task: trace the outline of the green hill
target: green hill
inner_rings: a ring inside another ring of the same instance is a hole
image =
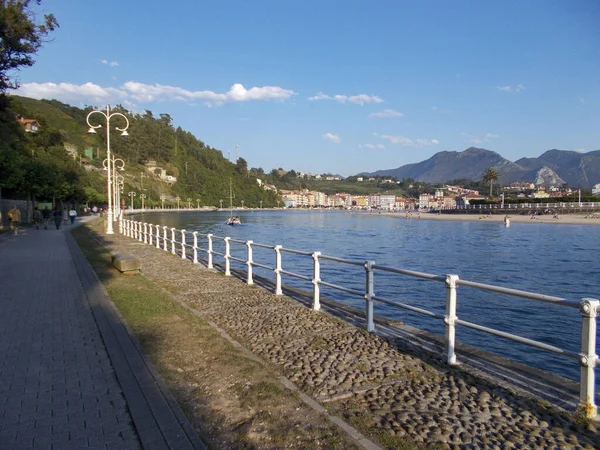
[[[146,195],[146,205],[152,206],[161,204],[160,196],[166,197],[166,204],[174,205],[176,196],[180,198],[180,204],[187,204],[188,197],[194,206],[200,201],[200,205],[218,206],[222,199],[227,204],[230,179],[236,196],[235,204],[240,205],[243,199],[245,207],[258,207],[261,201],[264,207],[275,206],[280,197],[261,188],[248,170],[246,161],[240,158],[235,165],[223,157],[223,153],[206,145],[190,133],[180,128],[173,128],[169,114],[160,114],[156,118],[150,110],[140,114],[133,113],[119,106],[112,111],[124,114],[129,120],[128,137],[122,137],[118,131],[111,130],[111,153],[125,161],[123,198],[127,198],[128,192],[136,192],[135,206],[139,206],[141,193]],[[48,141],[47,136],[52,136],[52,145],[61,144],[71,150],[80,169],[77,192],[66,194],[84,202],[102,202],[106,200],[106,178],[102,163],[106,156],[106,120],[96,113],[90,121],[95,124],[103,124],[94,135],[87,134],[88,128],[85,117],[94,109],[90,107],[82,109],[53,100],[36,100],[24,97],[10,96],[10,110],[28,119],[37,119],[42,129],[39,136],[22,138],[26,146],[34,146],[33,141]],[[151,161],[163,170],[162,174],[178,178],[175,183],[170,184],[162,177],[160,168],[154,173],[148,171],[148,165]],[[116,116],[111,121],[111,126],[123,127],[126,123]],[[23,193],[24,185],[20,186],[5,186]],[[38,191],[38,196],[49,196],[48,189]],[[86,155],[85,148],[93,148],[93,156]],[[65,194],[52,191],[52,195],[60,197]]]

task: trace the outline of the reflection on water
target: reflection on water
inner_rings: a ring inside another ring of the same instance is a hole
[[[149,213],[144,215],[142,220],[150,223],[271,245],[279,244],[288,248],[361,261],[373,260],[382,265],[442,275],[457,274],[460,278],[578,300],[584,297],[600,298],[599,286],[598,257],[600,253],[600,227],[590,226],[512,223],[510,229],[493,222],[456,222],[395,218],[361,213],[286,211],[258,211],[239,212],[243,225],[232,227],[225,225],[226,212]],[[458,314],[461,319],[520,335],[576,352],[580,351],[581,319],[577,310],[461,287],[458,292]],[[578,362],[479,332],[460,327],[456,339],[577,380],[579,372]],[[380,272],[375,273],[375,288],[377,296],[403,302],[443,314],[445,306],[445,289],[444,284]],[[364,268],[322,260],[321,279],[359,291],[364,291]],[[404,321],[408,324],[443,335],[443,322],[376,303],[376,313]],[[283,269],[310,276],[312,272],[312,258],[283,253]],[[324,287],[321,294],[362,308],[365,302],[360,298]],[[274,267],[273,250],[254,248],[253,260]],[[307,282],[284,276],[284,283],[306,289],[312,286]],[[241,258],[245,257],[245,246],[232,244],[232,253]],[[273,279],[272,272],[257,268],[255,273]],[[215,240],[215,251],[221,245]]]

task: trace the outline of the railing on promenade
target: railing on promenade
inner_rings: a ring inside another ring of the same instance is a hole
[[[324,255],[319,252],[308,252],[285,248],[280,245],[273,246],[246,241],[155,225],[121,218],[118,228],[121,234],[192,261],[199,264],[202,255],[206,253],[206,264],[209,269],[215,268],[215,257],[222,258],[225,275],[230,277],[232,261],[246,265],[246,284],[254,284],[253,267],[272,271],[275,275],[275,295],[282,295],[282,275],[289,276],[312,284],[312,309],[320,310],[320,287],[324,286],[364,299],[366,303],[366,329],[370,332],[375,331],[374,316],[374,304],[380,303],[431,317],[444,323],[445,331],[444,360],[449,365],[457,364],[456,345],[456,325],[461,326],[524,344],[578,361],[580,368],[580,391],[578,411],[585,416],[591,418],[596,417],[597,411],[595,400],[595,367],[600,360],[596,354],[596,318],[600,310],[600,299],[586,298],[577,300],[545,295],[460,279],[457,275],[449,274],[443,276],[379,265],[372,261],[357,261]],[[491,328],[460,319],[457,315],[457,286],[480,290],[577,309],[582,317],[581,347],[578,353],[514,334]],[[412,277],[444,285],[446,297],[445,315],[393,299],[376,296],[374,276],[376,271]],[[363,290],[354,289],[321,279],[321,260],[363,268],[366,276]],[[296,273],[283,268],[283,254],[290,254],[312,259],[312,270],[308,274]],[[274,265],[254,260],[254,249],[273,252]]]
[[[496,209],[521,211],[528,210],[554,210],[558,208],[562,210],[580,208],[600,208],[600,202],[565,202],[543,203],[505,203],[503,204],[494,203],[486,204],[478,204],[459,206],[446,209],[459,210],[473,210],[480,211],[496,210]]]

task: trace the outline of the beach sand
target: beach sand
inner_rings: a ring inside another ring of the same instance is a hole
[[[442,214],[438,215],[434,213],[421,213],[421,218],[418,217],[418,213],[413,213],[410,219],[406,219],[405,213],[382,213],[381,215],[391,216],[407,220],[432,220],[455,221],[471,221],[494,222],[503,223],[505,215],[500,214],[488,216],[484,214]],[[553,219],[551,215],[534,216],[534,219],[527,215],[512,215],[508,215],[511,224],[518,223],[533,223],[556,224],[585,225],[600,225],[600,219],[596,218],[586,218],[585,215],[560,215],[558,219]]]

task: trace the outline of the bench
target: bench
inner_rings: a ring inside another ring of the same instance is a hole
[[[114,267],[118,269],[121,273],[130,274],[139,273],[141,267],[140,260],[136,257],[130,254],[124,253],[118,253],[112,255],[112,263]]]

